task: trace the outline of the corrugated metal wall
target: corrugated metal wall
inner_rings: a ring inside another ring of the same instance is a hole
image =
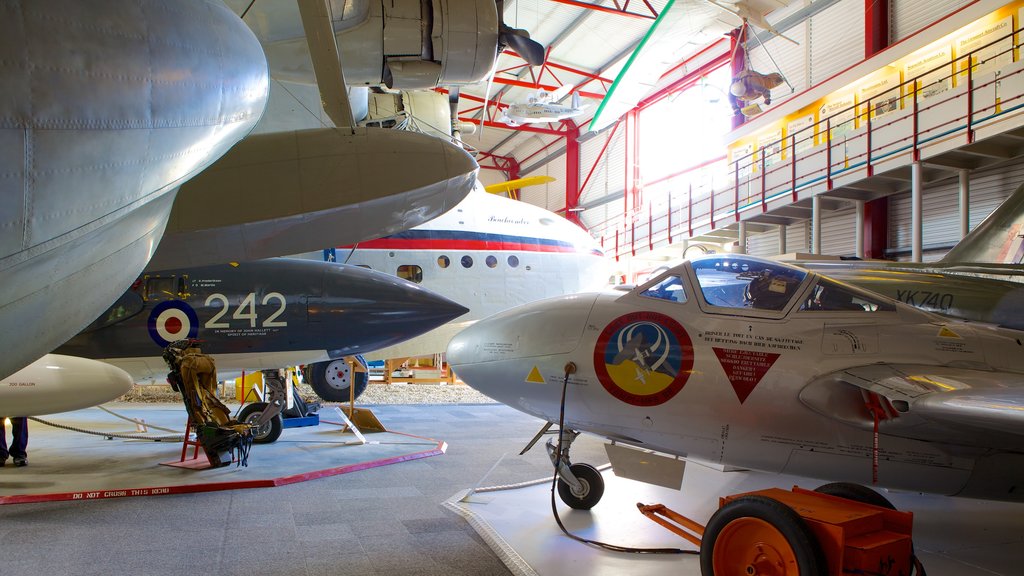
[[[951,178],[927,186],[923,189],[922,202],[923,223],[922,228],[922,241],[924,250],[940,256],[959,240],[958,178],[951,172]],[[970,225],[972,229],[1019,186],[1024,183],[1024,159],[1018,159],[1002,165],[977,171],[970,175]],[[912,248],[911,229],[911,199],[909,192],[889,197],[889,211],[888,248],[894,251],[908,251]]]
[[[821,228],[822,228],[821,247],[823,255],[844,256],[856,256],[856,250],[855,238],[856,232],[856,211],[853,207],[832,211],[822,211]]]
[[[863,60],[864,56],[864,0],[842,0],[813,16],[808,24],[810,30],[809,53],[809,83],[815,85],[827,79],[833,75]]]
[[[894,43],[905,38],[963,6],[971,4],[972,0],[890,0],[890,42]]]
[[[521,190],[521,199],[531,204],[543,207],[552,211],[557,211],[565,208],[566,170],[566,155],[563,153],[549,161],[538,169],[522,176],[534,176],[545,175],[554,177],[555,181],[543,185],[527,187]]]
[[[624,187],[625,177],[625,128],[621,125],[615,132],[603,156],[597,159],[608,140],[608,133],[601,134],[584,142],[580,147],[580,184],[581,186],[593,167],[593,172],[581,194],[580,205],[602,199],[610,194],[621,193]],[[603,228],[604,223],[610,218],[621,217],[623,204],[621,199],[601,208],[585,211],[581,218],[589,228]]]

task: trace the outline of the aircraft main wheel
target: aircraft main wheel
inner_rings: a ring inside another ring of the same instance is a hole
[[[278,439],[282,432],[283,426],[282,416],[278,414],[260,427],[253,429],[253,442],[257,444],[263,444],[272,443]],[[253,423],[261,417],[268,404],[264,402],[257,402],[246,405],[239,413],[238,420],[243,423]]]
[[[745,496],[734,500],[723,506],[711,517],[705,529],[701,544],[700,555],[701,572],[703,576],[827,576],[827,568],[820,546],[809,528],[796,512],[779,501],[764,496]]]
[[[350,398],[350,387],[355,386],[355,396],[356,400],[366,389],[369,382],[369,375],[366,370],[366,363],[360,355],[355,357],[362,365],[364,371],[354,371],[349,363],[344,359],[316,363],[309,366],[307,379],[316,394],[324,400],[332,402],[348,402]]]
[[[886,498],[871,488],[856,483],[838,482],[823,485],[815,489],[815,492],[838,497],[860,503],[872,505],[896,511],[896,507]]]
[[[559,478],[558,485],[558,492],[562,501],[573,509],[588,510],[592,508],[600,501],[604,491],[604,481],[599,471],[593,466],[581,463],[570,465],[570,469],[584,488],[581,494],[574,494],[569,484]]]

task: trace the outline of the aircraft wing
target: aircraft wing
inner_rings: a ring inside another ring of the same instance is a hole
[[[872,405],[879,418],[879,432],[883,434],[964,445],[1019,450],[1024,443],[1024,375],[1011,373],[944,366],[874,364],[839,371],[813,381],[800,392],[800,400],[814,410],[848,424],[871,430],[875,422]]]
[[[438,138],[412,132],[369,128],[345,129],[333,128],[253,135],[243,140],[217,162],[181,187],[160,245],[147,267],[153,270],[251,260],[299,253],[359,242],[409,229],[433,218],[459,203],[474,188],[478,165],[464,150]]]

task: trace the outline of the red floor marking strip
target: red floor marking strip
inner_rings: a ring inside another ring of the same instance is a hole
[[[447,447],[446,442],[398,432],[391,433],[438,443],[435,448],[414,453],[289,476],[266,479],[142,488],[25,495],[0,496],[0,505],[34,503],[60,501],[80,501],[127,497],[159,496],[168,495],[254,488],[266,488],[285,485],[363,470],[445,454]]]
[[[274,479],[274,485],[279,486],[321,478],[369,469],[402,462],[420,459],[444,454],[447,448],[447,444],[439,440],[437,446],[433,449],[379,460],[360,463],[334,468],[283,477]]]

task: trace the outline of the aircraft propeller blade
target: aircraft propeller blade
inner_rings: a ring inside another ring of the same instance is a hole
[[[499,44],[510,47],[526,61],[530,66],[543,65],[545,58],[545,47],[538,42],[530,38],[529,33],[525,30],[512,28],[507,26],[502,22],[499,32]]]

